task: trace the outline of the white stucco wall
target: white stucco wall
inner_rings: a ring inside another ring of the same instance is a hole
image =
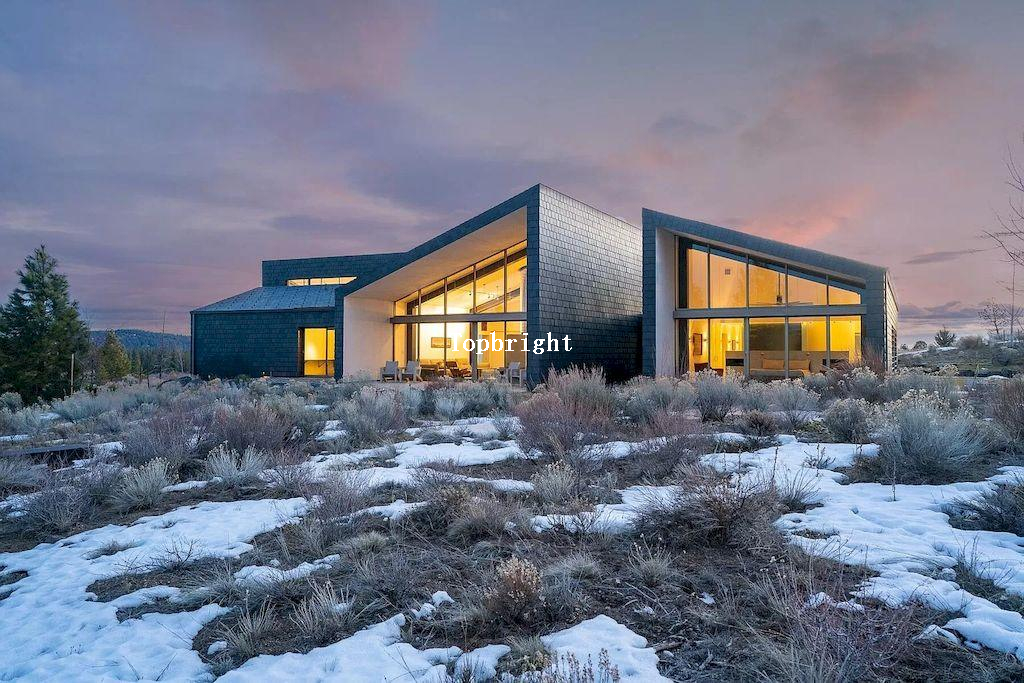
[[[675,321],[673,317],[675,306],[675,285],[677,267],[673,234],[660,229],[656,236],[655,261],[655,304],[656,308],[655,323],[656,350],[655,357],[655,376],[670,376],[675,374]]]
[[[357,297],[346,297],[344,301],[343,344],[343,372],[345,376],[366,373],[376,376],[387,360],[391,360],[393,339],[392,326],[389,321],[393,311],[393,303],[389,300],[385,300]]]

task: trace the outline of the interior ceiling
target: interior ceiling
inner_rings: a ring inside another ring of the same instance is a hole
[[[436,250],[360,289],[347,297],[347,299],[369,298],[387,300],[397,300],[422,287],[428,286],[446,276],[526,239],[526,207],[517,210],[447,245]]]

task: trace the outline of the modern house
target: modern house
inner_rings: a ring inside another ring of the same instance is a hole
[[[867,353],[890,367],[895,360],[897,307],[888,271],[884,268],[646,209],[642,215],[644,251],[643,373],[650,375],[683,374],[710,368],[719,373],[767,379],[808,376],[843,361],[859,361]]]
[[[510,368],[520,369],[528,383],[540,382],[551,368],[600,364],[612,380],[639,375],[680,375],[705,369],[763,379],[807,376],[845,361],[858,361],[867,354],[890,366],[895,361],[897,307],[887,269],[645,209],[642,229],[539,184],[406,252],[264,261],[260,287],[192,311],[193,367],[200,376],[274,376],[339,377],[360,374],[378,375],[386,364],[418,362],[423,377],[497,377]],[[477,353],[481,339],[490,347]],[[534,353],[539,342],[546,352]]]
[[[200,376],[320,376],[377,375],[388,361],[419,363],[424,379],[442,376],[486,378],[513,366],[521,369],[528,383],[540,381],[550,368],[601,364],[610,378],[624,379],[635,374],[640,361],[642,242],[639,228],[540,184],[405,252],[264,261],[260,287],[192,311],[193,367]],[[489,348],[481,354],[468,350],[467,340],[487,340]],[[542,342],[545,353],[533,353],[537,342]]]

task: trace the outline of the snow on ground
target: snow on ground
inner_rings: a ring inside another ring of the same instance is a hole
[[[360,631],[338,642],[312,650],[306,654],[290,653],[279,655],[263,655],[249,660],[241,666],[218,679],[224,683],[266,683],[270,681],[287,681],[291,683],[334,681],[342,683],[380,683],[384,681],[433,682],[445,680],[446,664],[456,659],[462,653],[457,647],[420,650],[401,640],[401,628],[406,624],[406,616],[399,614],[388,620]]]
[[[521,452],[514,442],[505,442],[501,448],[485,449],[472,441],[459,444],[445,443],[433,445],[426,445],[416,442],[404,442],[397,447],[398,455],[392,460],[402,467],[418,467],[430,462],[444,462],[459,466],[488,465],[515,458],[523,457]]]
[[[678,488],[674,486],[659,486],[637,485],[619,491],[623,503],[595,505],[593,511],[570,515],[562,514],[539,515],[532,518],[531,525],[535,531],[540,532],[556,528],[563,528],[570,532],[623,533],[629,531],[638,514],[656,502],[669,499]]]
[[[340,555],[335,554],[310,562],[304,562],[289,570],[282,570],[276,567],[255,565],[247,566],[234,573],[235,581],[243,586],[272,586],[287,581],[305,578],[319,571],[326,571],[341,560]]]
[[[606,615],[600,615],[569,628],[540,638],[548,650],[559,655],[571,653],[584,664],[589,657],[596,673],[601,651],[607,651],[610,663],[618,669],[622,681],[651,682],[669,682],[658,672],[658,656],[653,649],[647,647],[647,640]]]
[[[744,477],[772,477],[814,482],[820,507],[783,516],[778,523],[795,543],[811,554],[834,559],[850,565],[866,565],[880,574],[866,582],[855,596],[878,598],[893,606],[915,598],[940,609],[964,614],[944,626],[969,642],[1010,653],[1024,660],[1024,615],[1002,609],[987,600],[966,592],[957,584],[953,569],[963,557],[975,566],[973,571],[1011,593],[1024,596],[1024,539],[1009,533],[961,530],[951,526],[944,507],[958,499],[978,497],[994,489],[996,483],[1024,476],[1024,468],[1003,468],[1001,473],[985,481],[939,485],[897,485],[894,492],[892,485],[873,483],[844,484],[844,477],[837,472],[807,465],[818,457],[832,462],[825,467],[848,466],[860,447],[850,444],[812,444],[789,441],[781,446],[748,453],[711,455],[711,463],[725,471],[745,471]],[[877,445],[862,448],[867,455],[877,454]]]
[[[258,534],[288,522],[306,510],[306,500],[299,498],[284,500],[240,501],[224,503],[207,502],[177,509],[159,516],[143,517],[130,526],[109,525],[22,552],[0,554],[0,576],[26,570],[29,575],[3,588],[7,596],[0,604],[0,630],[5,648],[0,656],[0,680],[212,680],[212,674],[192,649],[192,639],[205,624],[226,610],[211,604],[194,611],[171,614],[151,613],[119,623],[116,616],[117,607],[141,604],[177,591],[167,587],[148,588],[107,603],[98,602],[85,589],[96,580],[117,575],[127,567],[144,567],[176,548],[183,549],[195,541],[199,556],[236,557],[252,548],[247,542]],[[109,555],[93,556],[114,542],[127,548]]]

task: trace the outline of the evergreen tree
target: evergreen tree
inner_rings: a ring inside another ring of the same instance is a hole
[[[17,272],[19,284],[10,295],[7,304],[0,308],[0,391],[13,390],[20,394],[26,403],[65,395],[69,391],[72,354],[76,354],[76,363],[84,363],[90,347],[88,329],[79,316],[78,304],[70,298],[67,278],[57,271],[57,261],[46,251],[45,246],[39,246],[25,261],[23,268]]]
[[[131,370],[131,361],[126,350],[113,330],[108,330],[105,339],[98,352],[99,360],[99,378],[101,382],[108,382],[123,379]]]

